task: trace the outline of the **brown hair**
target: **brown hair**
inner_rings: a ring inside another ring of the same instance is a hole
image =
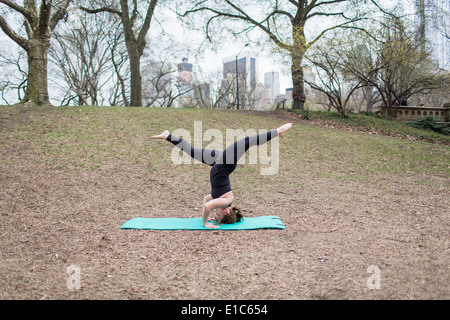
[[[230,208],[230,214],[228,215],[224,215],[224,217],[220,220],[222,221],[217,221],[218,223],[225,224],[232,224],[241,221],[243,218],[242,210],[238,207],[234,206],[235,207]]]

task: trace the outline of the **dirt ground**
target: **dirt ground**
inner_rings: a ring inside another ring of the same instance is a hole
[[[32,160],[34,150],[18,145],[1,151],[0,186],[0,299],[295,299],[450,299],[448,177],[440,175],[423,177],[399,175],[384,176],[369,183],[343,181],[300,169],[294,170],[290,164],[281,160],[279,174],[275,177],[256,176],[257,185],[250,189],[239,185],[239,180],[247,172],[240,168],[231,177],[237,187],[235,202],[245,209],[248,216],[275,214],[281,217],[287,228],[283,230],[225,231],[163,231],[121,230],[120,226],[126,221],[135,217],[198,217],[203,195],[208,191],[208,168],[199,166],[192,170],[170,165],[153,168],[138,162],[116,160],[90,170],[52,167],[36,161],[19,162],[14,160],[25,155]],[[298,184],[276,184],[278,180],[302,182]],[[417,184],[418,178],[431,183]]]

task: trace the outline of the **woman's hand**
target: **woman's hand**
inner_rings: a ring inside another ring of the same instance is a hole
[[[219,227],[219,226],[208,222],[203,225],[207,228],[214,229],[220,228]]]

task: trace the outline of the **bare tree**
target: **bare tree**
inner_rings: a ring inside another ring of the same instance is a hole
[[[101,90],[109,82],[115,72],[114,67],[110,62],[113,58],[113,52],[111,47],[116,45],[114,37],[114,31],[118,29],[118,22],[108,15],[103,16],[87,17],[86,15],[78,16],[77,28],[60,28],[55,30],[51,48],[49,52],[49,56],[57,68],[54,73],[57,85],[65,91],[65,94],[61,104],[68,104],[73,102],[78,105],[99,105],[103,104]]]
[[[71,0],[54,1],[50,0],[41,0],[39,8],[36,0],[24,0],[23,5],[19,5],[17,1],[5,0],[0,0],[0,4],[6,5],[9,9],[18,14],[23,18],[23,24],[25,27],[26,35],[21,34],[20,30],[14,30],[1,13],[0,16],[0,27],[6,35],[26,51],[28,58],[28,76],[25,96],[23,101],[28,101],[40,104],[49,104],[47,69],[47,57],[50,44],[50,40],[51,34],[59,22],[65,15],[68,7]]]
[[[145,65],[142,70],[143,84],[143,98],[144,106],[165,107],[171,107],[177,99],[185,96],[186,100],[188,94],[193,97],[194,85],[193,87],[192,78],[190,83],[183,83],[177,80],[178,72],[177,60],[181,60],[180,55],[184,50],[179,48],[178,44],[172,40],[166,42],[169,44],[165,46],[161,44],[158,48],[154,47],[145,52],[143,59]],[[192,100],[187,103],[192,105]]]
[[[355,23],[362,20],[366,14],[362,10],[358,10],[358,6],[368,1],[337,0],[329,1],[307,0],[298,0],[254,1],[250,2],[237,0],[202,0],[194,3],[190,8],[177,10],[184,11],[180,16],[185,17],[201,12],[206,13],[205,33],[207,39],[212,39],[214,27],[222,29],[227,25],[223,22],[229,20],[243,22],[232,30],[236,34],[247,34],[255,29],[262,31],[279,50],[288,54],[290,59],[293,85],[293,109],[303,109],[305,98],[302,63],[306,51],[329,31],[339,28],[360,28]],[[329,27],[324,27],[308,41],[306,37],[305,29],[310,23],[315,23],[324,18],[335,19]],[[376,4],[374,0],[368,2]]]
[[[164,60],[159,61],[153,60],[148,62],[143,70],[143,84],[144,82],[143,96],[144,106],[149,107],[149,106],[164,107],[170,107],[173,102],[173,91],[172,87],[174,80],[174,73],[178,70]]]
[[[267,88],[262,84],[259,83],[248,94],[249,94],[247,101],[248,101],[248,109],[251,110],[267,110],[270,105],[269,93]]]
[[[356,90],[363,87],[363,81],[355,77],[351,73],[347,73],[343,67],[344,59],[340,48],[332,44],[332,40],[323,46],[315,48],[313,54],[307,56],[307,60],[316,68],[316,73],[319,83],[311,82],[306,79],[305,80],[312,88],[321,92],[327,96],[329,101],[329,105],[334,108],[344,117],[348,117],[348,106],[350,99]]]
[[[212,108],[211,97],[211,93],[210,89],[211,85],[208,83],[197,83],[193,85],[194,93],[194,102],[193,107],[200,108]]]
[[[236,74],[228,73],[226,78],[221,80],[216,91],[215,97],[213,104],[214,108],[231,109],[237,109],[237,87]],[[239,93],[240,103],[244,109],[247,104],[247,85],[245,80],[243,77],[239,77]]]
[[[222,79],[222,72],[217,70],[215,71],[211,71],[209,72],[205,71],[201,73],[203,83],[208,84],[207,93],[203,92],[200,96],[199,94],[198,102],[200,106],[204,106],[210,108],[216,109],[225,108],[235,108],[235,96],[236,92],[235,81],[230,81],[227,79]]]
[[[133,106],[142,106],[142,88],[141,65],[141,58],[144,52],[146,45],[146,36],[150,28],[150,26],[158,0],[149,0],[145,1],[147,8],[144,15],[141,15],[141,11],[139,5],[141,1],[133,0],[131,5],[129,0],[120,0],[120,7],[117,7],[116,2],[112,1],[104,1],[98,8],[91,8],[81,7],[81,9],[89,13],[109,12],[120,17],[122,22],[124,35],[129,58],[131,84],[130,85],[131,91],[130,104]],[[143,20],[139,27],[139,22]]]
[[[0,90],[2,95],[2,99],[6,104],[10,104],[8,100],[11,94],[16,95],[18,101],[21,101],[25,95],[26,89],[26,85],[28,78],[28,73],[26,69],[26,52],[20,49],[17,55],[9,52],[7,53],[0,53],[0,67],[3,71],[7,69],[11,70],[9,74],[5,75],[0,81]]]
[[[130,70],[128,66],[129,61],[127,51],[123,41],[123,32],[122,28],[116,28],[114,32],[110,36],[112,41],[108,41],[109,47],[111,54],[111,62],[114,68],[114,74],[112,78],[112,86],[111,86],[108,100],[110,105],[114,105],[131,106],[128,98],[130,91]]]

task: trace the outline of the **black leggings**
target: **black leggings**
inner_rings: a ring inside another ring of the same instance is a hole
[[[265,133],[253,136],[249,136],[239,140],[229,146],[223,151],[219,151],[211,149],[205,149],[195,148],[186,141],[182,139],[169,134],[167,140],[195,159],[211,166],[212,166],[210,173],[211,195],[213,199],[221,197],[224,194],[231,191],[229,176],[235,169],[239,160],[251,146],[261,145],[266,143],[278,135],[277,130],[272,130]]]
[[[273,130],[257,135],[245,137],[235,142],[229,146],[223,151],[219,151],[212,149],[205,149],[195,148],[186,141],[170,134],[167,138],[167,140],[195,159],[205,164],[212,166],[216,164],[236,165],[239,160],[251,146],[261,145],[266,143],[278,135],[278,131],[274,129]]]

